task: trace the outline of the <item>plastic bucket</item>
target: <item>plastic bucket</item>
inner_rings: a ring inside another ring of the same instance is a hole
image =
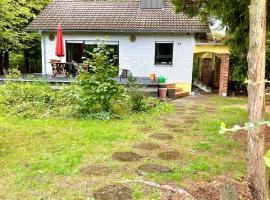
[[[159,97],[164,100],[166,99],[167,95],[167,88],[159,88]]]

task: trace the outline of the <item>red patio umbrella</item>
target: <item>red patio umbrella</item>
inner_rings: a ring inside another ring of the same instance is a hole
[[[64,48],[64,44],[62,30],[61,24],[59,22],[57,29],[57,35],[56,46],[55,55],[59,57],[64,57],[65,55]]]

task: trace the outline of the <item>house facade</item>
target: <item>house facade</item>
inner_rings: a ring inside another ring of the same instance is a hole
[[[52,69],[50,61],[54,59],[59,59],[55,54],[57,24],[61,23],[63,30],[63,36],[65,44],[65,56],[61,58],[61,62],[70,62],[74,61],[80,63],[83,57],[87,57],[87,52],[91,52],[98,42],[102,41],[112,49],[118,57],[119,73],[124,69],[129,70],[134,76],[141,77],[148,77],[152,74],[166,77],[168,83],[175,83],[187,91],[191,90],[192,79],[193,59],[195,43],[195,37],[198,33],[202,34],[208,32],[208,25],[202,23],[194,18],[189,18],[183,14],[175,14],[174,7],[169,1],[155,0],[127,1],[95,1],[73,0],[54,0],[34,21],[27,26],[26,30],[31,31],[39,31],[42,39],[42,74],[52,74]]]

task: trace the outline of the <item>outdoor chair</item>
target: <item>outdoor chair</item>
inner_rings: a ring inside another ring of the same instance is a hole
[[[124,78],[128,78],[129,70],[125,69],[123,69],[119,78],[120,78],[120,83],[123,77],[124,80]]]

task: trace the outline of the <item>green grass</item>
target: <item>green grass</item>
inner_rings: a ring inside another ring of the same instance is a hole
[[[198,123],[186,124],[182,122],[182,115],[175,113],[154,112],[150,113],[142,113],[130,116],[123,120],[102,121],[67,119],[26,119],[1,115],[0,120],[0,199],[33,199],[46,198],[83,199],[90,198],[93,191],[105,185],[127,179],[143,179],[162,183],[173,182],[180,187],[189,188],[191,179],[193,183],[207,181],[214,177],[225,174],[230,174],[237,180],[242,180],[246,173],[245,142],[236,141],[231,133],[220,135],[218,133],[221,122],[225,122],[229,126],[247,122],[247,113],[245,107],[247,100],[243,98],[230,98],[208,97],[206,103],[195,102],[196,109],[200,114],[196,115]],[[166,174],[160,174],[152,173],[138,176],[137,167],[147,163],[154,163],[168,166],[174,169],[174,173]],[[113,171],[107,176],[83,176],[80,172],[80,167],[93,164],[106,165]],[[145,156],[142,161],[131,163],[124,163],[113,160],[111,155],[117,151],[132,151]],[[135,184],[128,185],[134,190],[133,199],[161,199],[161,191],[153,189],[149,192],[145,193],[142,186]],[[150,141],[160,144],[161,150],[149,151],[133,149],[132,144],[145,141]],[[158,158],[156,154],[167,150],[176,150],[180,152],[181,159],[173,161],[165,161]],[[160,141],[147,137],[152,133],[168,133],[175,138],[171,141]],[[165,120],[157,119],[161,117],[180,127],[185,131],[176,132],[164,126]],[[134,119],[147,121],[145,125],[133,124]],[[154,129],[148,133],[140,131],[144,127],[150,127]],[[217,107],[217,112],[207,112],[207,107]],[[189,115],[189,111],[185,111],[185,115]],[[187,104],[187,108],[194,107]]]

